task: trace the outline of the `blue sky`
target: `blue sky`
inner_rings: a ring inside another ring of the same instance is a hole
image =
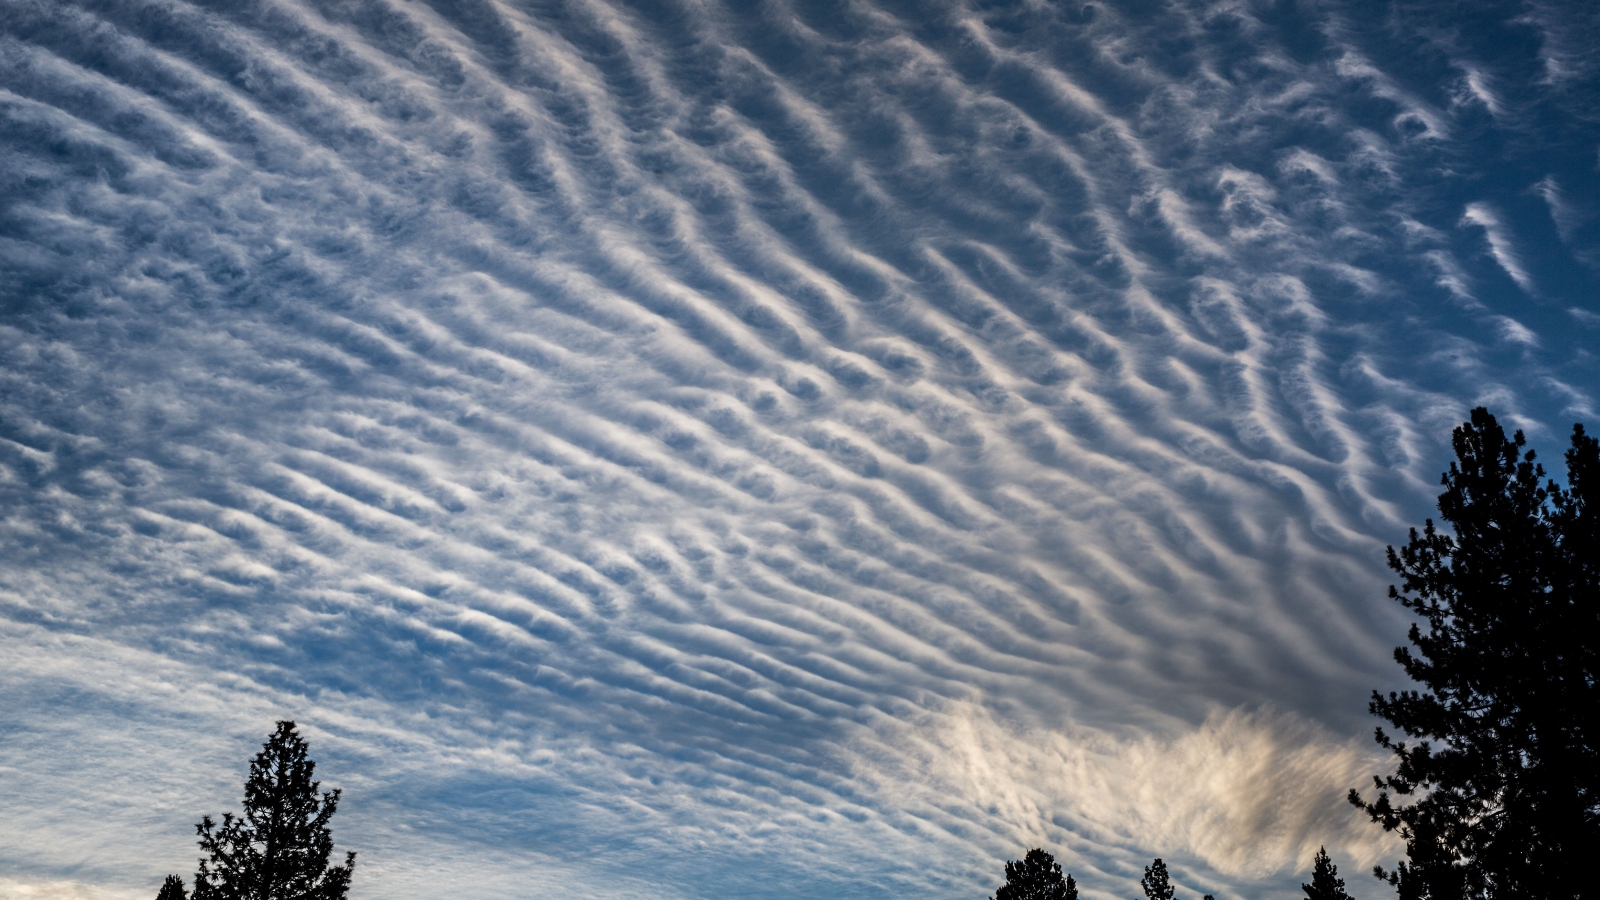
[[[192,822],[236,807],[246,762],[279,717],[301,722],[326,783],[344,788],[335,841],[360,853],[352,897],[983,898],[1028,846],[1049,848],[1093,899],[1135,896],[1141,865],[1163,856],[1186,898],[1290,897],[1325,843],[1359,898],[1388,893],[1362,872],[1397,852],[1341,799],[1378,769],[1365,694],[1398,683],[1389,655],[1406,625],[1386,598],[1382,550],[1429,513],[1453,424],[1484,403],[1554,461],[1574,420],[1594,423],[1600,367],[1600,12],[1588,3],[1093,2],[695,2],[0,0],[0,896],[79,898],[153,897],[164,874],[194,870]]]

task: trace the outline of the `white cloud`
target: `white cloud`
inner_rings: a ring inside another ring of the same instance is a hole
[[[12,878],[0,879],[0,898],[7,900],[131,900],[136,897],[142,898],[146,892],[130,890],[109,890],[101,887],[72,881],[50,880],[37,881]]]
[[[1215,711],[1196,729],[1183,728],[1172,737],[1134,736],[1072,726],[1056,729],[1007,724],[979,705],[962,702],[909,723],[886,724],[877,739],[893,746],[909,744],[916,749],[886,756],[883,764],[907,768],[881,773],[870,749],[862,750],[864,779],[907,797],[905,810],[916,816],[918,807],[987,809],[996,823],[996,845],[1050,845],[1084,838],[1200,862],[1225,875],[1259,876],[1298,869],[1323,844],[1354,866],[1366,867],[1397,852],[1398,843],[1379,828],[1349,815],[1344,792],[1367,781],[1381,763],[1365,745],[1337,740],[1310,723],[1268,712]],[[1068,854],[1062,862],[1069,868],[1077,861]]]
[[[1498,117],[1504,115],[1505,111],[1501,102],[1492,90],[1489,76],[1481,70],[1474,68],[1469,68],[1462,79],[1465,95],[1480,103],[1491,114]]]
[[[1461,224],[1475,225],[1483,229],[1493,259],[1520,288],[1531,293],[1535,290],[1532,280],[1526,271],[1511,242],[1511,238],[1499,217],[1489,205],[1480,202],[1467,205]]]

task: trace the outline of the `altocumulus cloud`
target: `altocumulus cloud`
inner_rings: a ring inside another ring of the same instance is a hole
[[[1427,513],[1449,426],[1483,402],[1548,448],[1596,406],[1600,15],[1587,3],[1487,4],[1470,10],[1332,3],[669,2],[0,0],[0,642],[0,799],[8,897],[136,897],[192,863],[189,822],[235,804],[243,760],[279,716],[304,723],[327,781],[347,789],[336,838],[361,852],[357,896],[980,897],[1026,845],[1055,847],[1091,897],[1127,896],[1150,855],[1169,859],[1184,892],[1250,898],[1292,889],[1315,846],[1326,843],[1352,871],[1395,852],[1339,799],[1373,769],[1364,692],[1396,679],[1387,655],[1403,629],[1383,595],[1382,548]]]

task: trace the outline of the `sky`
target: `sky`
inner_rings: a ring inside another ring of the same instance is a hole
[[[1400,849],[1342,799],[1383,769],[1366,696],[1403,684],[1391,655],[1408,622],[1386,593],[1383,551],[1430,514],[1452,427],[1482,403],[1555,462],[1574,422],[1600,419],[1600,7],[1588,2],[1341,2],[1337,0],[0,0],[0,898],[153,898],[165,874],[195,871],[194,822],[238,808],[248,761],[279,718],[299,722],[325,785],[343,790],[333,838],[359,853],[351,898],[984,898],[1029,847],[1049,849],[1092,900],[1136,897],[1143,865],[1165,858],[1183,900],[1293,897],[1325,845],[1360,900],[1390,893],[1365,872]]]

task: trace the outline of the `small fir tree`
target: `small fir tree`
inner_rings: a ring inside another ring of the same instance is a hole
[[[182,877],[176,875],[167,875],[156,900],[189,900]]]
[[[1170,883],[1167,868],[1161,858],[1156,858],[1151,866],[1145,868],[1141,886],[1147,900],[1174,900],[1174,889]]]
[[[1337,869],[1328,856],[1324,848],[1320,848],[1314,859],[1313,875],[1311,884],[1302,884],[1302,889],[1309,900],[1351,900],[1350,896],[1346,893],[1343,880],[1337,877]]]
[[[1051,854],[1041,849],[1033,849],[1028,851],[1022,861],[1008,861],[1005,865],[1006,883],[998,888],[992,900],[1077,900],[1078,894],[1076,883],[1070,874],[1063,875],[1062,869]]]
[[[337,809],[340,790],[318,794],[319,782],[313,780],[315,764],[308,756],[308,748],[292,721],[280,721],[261,752],[255,757],[245,786],[244,811],[238,818],[227,812],[219,827],[208,815],[196,826],[204,856],[195,877],[194,900],[345,900],[356,854],[350,851],[342,867],[328,865],[333,844],[328,822]]]

